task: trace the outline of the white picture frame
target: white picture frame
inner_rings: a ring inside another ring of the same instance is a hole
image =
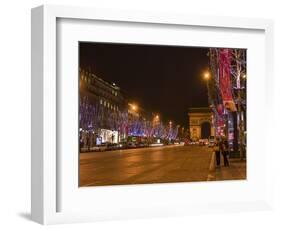
[[[262,44],[262,55],[258,61],[261,62],[259,76],[254,82],[249,79],[250,92],[249,99],[249,106],[254,101],[254,97],[261,98],[262,102],[259,106],[265,106],[268,112],[273,109],[273,94],[272,87],[274,83],[273,74],[273,21],[264,19],[257,19],[222,17],[165,14],[157,12],[143,12],[123,11],[47,5],[32,9],[32,159],[32,182],[31,195],[32,199],[31,210],[33,220],[42,224],[49,224],[116,219],[182,215],[198,213],[245,211],[271,209],[273,205],[272,200],[272,188],[273,184],[271,162],[275,156],[270,152],[269,137],[265,138],[262,148],[249,148],[249,151],[261,153],[251,155],[249,171],[253,177],[244,182],[226,182],[191,183],[187,186],[181,182],[172,185],[130,185],[130,188],[122,186],[100,188],[92,190],[83,190],[83,196],[88,197],[92,194],[101,198],[102,194],[112,191],[119,196],[124,205],[109,199],[113,204],[109,202],[104,205],[95,200],[97,207],[84,208],[86,203],[75,195],[67,197],[66,192],[60,192],[60,187],[64,184],[62,180],[72,181],[78,179],[62,177],[65,169],[73,163],[65,163],[64,158],[58,157],[59,145],[57,137],[59,123],[58,118],[58,97],[61,93],[57,78],[59,65],[58,54],[58,32],[60,20],[65,19],[72,21],[99,21],[115,27],[115,22],[130,23],[131,29],[135,25],[150,25],[156,28],[179,28],[184,31],[186,27],[198,28],[202,30],[215,29],[228,31],[239,30],[246,34],[255,31],[260,35],[259,44]],[[264,110],[251,120],[248,130],[252,137],[261,138],[256,136],[254,126],[258,119],[263,119],[266,124],[270,123],[272,115]],[[223,191],[229,189],[246,191],[248,195],[230,198],[222,196],[220,201],[215,198],[217,190]],[[144,198],[155,197],[161,192],[167,195],[159,195],[158,202],[150,201],[149,207],[141,198],[139,203],[134,203],[130,198],[126,199],[126,194],[133,196],[137,194],[143,194]],[[185,202],[181,190],[194,197]],[[214,199],[208,198],[200,200],[200,195],[204,195],[207,191]],[[68,203],[65,208],[61,208],[61,202],[64,198]],[[255,83],[260,92],[251,91],[251,87]],[[270,132],[270,125],[261,128],[263,132]],[[258,175],[262,174],[260,182],[256,180],[255,171]],[[252,199],[248,199],[258,188],[261,188]],[[256,104],[248,108],[254,112]],[[263,173],[260,172],[262,161],[267,162],[262,166]],[[162,42],[156,36],[154,43]],[[77,92],[72,92],[71,97],[75,98]],[[250,189],[252,178],[254,187]],[[235,38],[239,44],[239,36]],[[251,146],[251,137],[248,144]],[[218,46],[222,43],[218,42]]]

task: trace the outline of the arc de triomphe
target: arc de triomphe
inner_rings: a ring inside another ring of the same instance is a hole
[[[191,140],[196,141],[202,138],[207,138],[210,136],[214,136],[214,128],[212,124],[212,120],[211,116],[212,116],[210,108],[206,107],[201,107],[197,108],[190,108],[188,111],[189,126],[190,136]]]

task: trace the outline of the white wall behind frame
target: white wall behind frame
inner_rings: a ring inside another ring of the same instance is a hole
[[[2,130],[1,135],[1,163],[0,172],[1,178],[0,207],[1,221],[0,226],[4,229],[39,229],[43,227],[28,220],[30,211],[30,76],[30,9],[40,4],[65,4],[95,7],[105,7],[115,9],[126,9],[160,11],[165,11],[182,13],[216,15],[229,15],[243,17],[266,17],[275,19],[275,32],[274,36],[275,44],[275,71],[274,86],[276,98],[281,98],[281,79],[276,76],[281,76],[281,70],[277,64],[281,62],[281,58],[278,52],[281,50],[281,28],[280,1],[274,0],[262,0],[255,3],[254,1],[237,0],[230,7],[226,6],[225,0],[197,1],[173,0],[174,1],[152,0],[122,0],[118,1],[112,0],[83,0],[79,1],[73,0],[47,0],[43,1],[31,0],[22,1],[18,0],[2,1],[1,7],[0,22],[2,33],[0,40],[1,53],[0,57],[2,82],[0,86],[1,103],[6,112],[0,113]],[[281,229],[280,217],[281,213],[280,204],[281,184],[279,179],[281,175],[280,170],[281,155],[279,149],[279,134],[277,130],[281,130],[279,119],[281,115],[279,104],[276,99],[272,125],[272,152],[274,159],[275,177],[277,181],[275,188],[275,195],[276,210],[272,212],[255,212],[225,215],[204,215],[174,218],[167,218],[127,221],[101,222],[85,224],[51,226],[52,229],[99,229],[103,230],[108,229],[177,229],[226,229],[226,225],[229,230],[246,229]],[[11,74],[13,70],[21,71],[21,74]],[[15,141],[15,129],[20,137]],[[21,147],[20,151],[11,147],[16,145]],[[11,93],[11,84],[15,93]],[[21,111],[20,116],[17,114]]]

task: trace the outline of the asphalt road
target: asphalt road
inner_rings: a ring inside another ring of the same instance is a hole
[[[80,186],[120,185],[129,184],[134,184],[176,182],[205,181],[207,180],[211,158],[211,150],[204,146],[164,146],[162,147],[158,147],[135,149],[119,150],[115,151],[82,153],[80,155]]]

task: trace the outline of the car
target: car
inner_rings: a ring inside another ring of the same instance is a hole
[[[127,144],[128,148],[135,148],[136,147],[136,143],[132,142],[130,142]]]
[[[103,143],[99,145],[97,145],[91,148],[91,150],[96,151],[106,151],[108,148],[107,143]]]
[[[90,150],[95,151],[99,151],[99,146],[94,146],[93,148],[92,146]]]
[[[196,141],[191,141],[190,140],[189,145],[196,145]]]
[[[107,150],[114,150],[118,149],[118,144],[114,143],[107,143]]]
[[[137,147],[147,147],[149,145],[143,142],[141,142],[137,144]]]
[[[215,137],[214,136],[210,136],[209,139],[208,147],[213,147],[215,143]]]
[[[120,142],[118,145],[118,149],[127,149],[128,147],[128,146],[127,142]]]
[[[203,139],[199,139],[199,143],[200,147],[202,145],[204,145],[204,140]]]
[[[208,139],[199,139],[199,145],[204,146],[204,145],[208,145]]]

